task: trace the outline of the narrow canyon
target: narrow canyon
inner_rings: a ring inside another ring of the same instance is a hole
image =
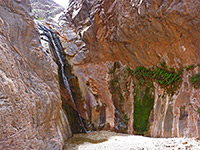
[[[31,149],[38,150],[90,150],[94,149],[102,150],[106,149],[111,150],[134,150],[147,149],[162,150],[166,149],[171,150],[177,149],[200,150],[200,8],[200,0],[68,0],[68,6],[61,6],[53,0],[0,0],[0,150],[27,150]]]

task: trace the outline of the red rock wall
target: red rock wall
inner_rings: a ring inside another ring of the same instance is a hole
[[[200,61],[200,22],[199,13],[200,2],[195,0],[183,1],[174,0],[168,1],[146,0],[126,1],[128,0],[110,0],[88,1],[80,0],[78,1],[71,1],[69,6],[59,23],[62,28],[61,34],[63,38],[63,43],[67,57],[73,66],[74,72],[78,77],[82,95],[85,100],[85,109],[82,113],[83,118],[88,119],[93,123],[96,128],[99,128],[101,120],[101,114],[97,108],[105,106],[105,112],[106,120],[103,128],[122,132],[116,128],[116,120],[117,110],[122,109],[127,112],[129,117],[128,128],[128,133],[134,133],[133,128],[134,117],[133,119],[134,108],[133,104],[134,100],[133,89],[129,86],[129,94],[122,92],[124,102],[122,107],[118,104],[119,96],[113,94],[108,82],[114,78],[108,72],[112,68],[115,61],[121,62],[121,64],[126,65],[133,69],[139,66],[143,66],[150,67],[155,66],[161,62],[165,61],[168,67],[183,68],[192,64],[198,64]],[[180,87],[172,97],[163,93],[163,89],[154,83],[155,88],[154,97],[154,107],[149,119],[150,125],[149,135],[155,137],[174,137],[178,136],[198,137],[200,129],[200,122],[199,114],[196,110],[200,107],[199,89],[194,89],[189,80],[190,76],[199,71],[197,66],[196,71],[183,73],[183,81]],[[120,84],[122,91],[126,89],[122,86],[125,81],[132,85],[132,79],[125,79],[122,74],[118,73],[118,75],[121,79]],[[123,71],[123,67],[117,71]]]
[[[154,109],[153,114],[154,118],[151,125],[150,130],[150,135],[154,137],[199,137],[200,133],[200,113],[197,111],[200,105],[200,96],[199,98],[200,89],[195,89],[191,83],[189,81],[190,76],[195,72],[189,71],[190,72],[185,71],[183,74],[183,81],[181,86],[179,90],[172,96],[166,95],[163,98],[164,92],[163,88],[162,90],[158,85],[155,85],[155,92]],[[200,71],[200,68],[196,69],[195,71]]]
[[[64,138],[68,138],[71,134],[70,130],[66,130],[70,127],[66,125],[67,121],[62,112],[57,73],[57,67],[53,60],[42,53],[42,48],[40,43],[38,30],[36,28],[33,19],[30,15],[31,9],[29,0],[6,0],[0,1],[0,77],[0,150],[17,149],[63,149],[64,140],[61,131],[61,125],[66,128]]]

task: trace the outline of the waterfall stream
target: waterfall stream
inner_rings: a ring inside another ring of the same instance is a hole
[[[40,29],[44,32],[40,35],[43,35],[47,37],[52,48],[51,52],[53,57],[56,57],[54,58],[57,64],[59,65],[61,73],[61,76],[66,89],[67,90],[69,94],[75,109],[76,109],[82,127],[85,132],[88,133],[88,132],[83,122],[83,120],[79,112],[74,99],[72,93],[67,77],[65,75],[65,67],[64,60],[62,56],[62,54],[64,54],[63,48],[60,42],[59,38],[55,32],[42,25],[39,25]]]

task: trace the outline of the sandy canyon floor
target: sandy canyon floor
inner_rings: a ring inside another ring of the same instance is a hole
[[[71,138],[65,142],[65,146],[64,150],[200,150],[200,140],[195,138],[152,138],[140,136],[130,135],[112,132],[106,131],[102,131],[98,132],[92,132],[88,134],[76,134]]]

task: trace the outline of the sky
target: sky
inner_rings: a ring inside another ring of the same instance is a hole
[[[54,0],[55,2],[63,6],[63,7],[67,7],[68,3],[69,0]]]

